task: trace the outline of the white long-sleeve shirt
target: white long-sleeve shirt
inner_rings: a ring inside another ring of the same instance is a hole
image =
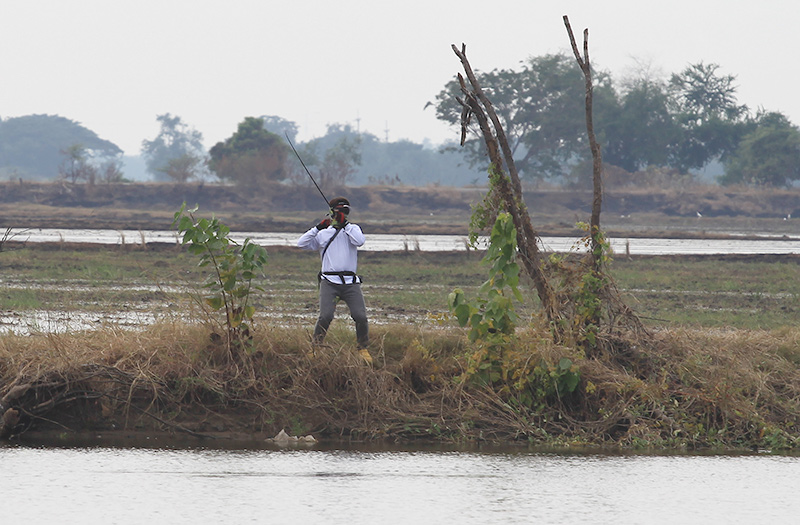
[[[352,284],[356,278],[349,276],[325,275],[326,272],[357,272],[357,248],[365,244],[365,237],[360,227],[348,222],[339,234],[334,237],[337,230],[331,226],[323,230],[318,230],[316,226],[311,228],[298,239],[297,246],[307,250],[317,250],[322,257],[321,264],[322,278],[336,284]],[[325,250],[332,238],[333,240],[329,248]]]

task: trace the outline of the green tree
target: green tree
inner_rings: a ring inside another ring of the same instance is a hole
[[[722,184],[740,183],[754,185],[783,186],[791,186],[793,182],[800,180],[800,130],[780,113],[773,112],[760,115],[757,119],[757,127],[743,138],[736,151],[725,164],[725,174],[719,179]]]
[[[125,180],[122,170],[122,162],[118,157],[109,159],[93,159],[91,152],[81,144],[74,144],[61,151],[63,159],[59,167],[59,178],[74,184],[81,181],[93,184],[99,181],[107,183],[117,183]]]
[[[670,165],[682,170],[698,169],[715,159],[724,159],[735,150],[747,129],[746,122],[748,114],[747,106],[737,104],[735,80],[735,76],[718,74],[719,65],[699,63],[688,66],[680,73],[672,75],[670,82],[675,106],[675,116],[684,131],[683,138],[673,145]]]
[[[98,168],[89,162],[89,155],[85,147],[81,144],[74,144],[61,151],[64,158],[59,167],[59,174],[61,178],[74,184],[81,180],[83,180],[94,183],[98,174]]]
[[[185,183],[192,178],[197,176],[202,166],[202,159],[192,154],[185,154],[181,156],[168,159],[166,165],[158,169],[159,172],[164,174],[168,179],[178,183]]]
[[[689,119],[702,122],[715,117],[729,121],[735,121],[747,115],[747,106],[737,104],[736,93],[737,88],[734,84],[736,77],[732,75],[720,75],[716,72],[721,68],[718,64],[705,64],[701,62],[687,66],[681,73],[672,75],[670,82],[672,86],[677,92],[680,111]]]
[[[318,177],[318,183],[326,187],[344,186],[353,176],[361,162],[362,134],[355,131],[348,125],[334,124],[328,126],[326,135],[320,138],[312,140],[304,144],[301,153],[303,160],[307,166],[314,169]],[[293,170],[295,180],[306,178],[305,172],[297,161]]]
[[[236,132],[227,139],[214,145],[209,152],[210,156],[209,166],[220,179],[230,181],[249,188],[257,188],[266,181],[281,181],[288,177],[287,160],[287,146],[283,138],[266,130],[262,118],[246,117],[238,126]]]
[[[186,182],[189,178],[199,176],[205,152],[202,142],[203,138],[201,133],[190,127],[182,121],[181,117],[166,113],[156,117],[161,129],[155,139],[142,141],[141,153],[146,163],[147,171],[153,175],[156,180],[174,180],[178,182]],[[175,168],[180,165],[180,169]]]
[[[224,321],[222,325],[225,329],[227,346],[230,352],[235,344],[248,343],[251,337],[250,329],[255,311],[252,299],[254,290],[265,291],[253,281],[263,276],[263,269],[267,261],[267,251],[247,237],[241,245],[230,239],[230,228],[215,218],[196,218],[197,206],[187,211],[185,201],[174,215],[173,226],[183,235],[182,244],[188,246],[189,252],[200,257],[199,267],[208,267],[210,271],[203,287],[207,293],[203,302],[214,311],[224,313]]]
[[[59,169],[62,165],[64,153],[76,144],[80,144],[87,161],[91,159],[98,161],[105,159],[116,159],[122,154],[122,150],[111,142],[101,139],[93,132],[74,121],[55,115],[31,115],[0,120],[0,175],[34,179],[52,179],[62,175]]]
[[[292,121],[290,121],[278,116],[270,116],[266,115],[261,117],[263,121],[263,125],[266,130],[282,137],[288,135],[294,144],[296,141],[296,137],[298,133],[298,127],[296,123]]]
[[[516,164],[521,176],[531,179],[561,176],[568,172],[567,165],[586,155],[585,125],[583,103],[585,90],[582,73],[572,58],[564,54],[550,54],[529,59],[520,71],[497,70],[476,75],[486,94],[492,101],[496,113],[504,129]],[[460,127],[462,107],[457,100],[461,95],[458,80],[452,80],[436,97],[437,118]],[[485,146],[476,127],[465,138],[464,148],[470,165],[487,168]],[[610,106],[615,97],[608,74],[600,73],[596,75],[595,99],[598,106]]]
[[[104,161],[99,167],[99,176],[101,181],[107,183],[118,183],[126,181],[122,169],[122,161],[118,158],[116,159],[112,159]]]
[[[646,78],[638,78],[631,82],[617,104],[601,108],[598,112],[598,123],[602,129],[603,158],[606,163],[620,167],[630,172],[635,172],[650,166],[665,166],[669,164],[670,158],[669,153],[673,145],[679,142],[682,135],[682,130],[675,119],[670,108],[670,99],[667,87],[662,81]]]

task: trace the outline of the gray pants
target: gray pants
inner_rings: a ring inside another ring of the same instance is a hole
[[[365,303],[362,293],[360,284],[334,284],[322,279],[320,283],[320,311],[314,332],[314,342],[321,343],[324,339],[328,328],[334,317],[335,309],[339,299],[343,300],[347,305],[356,328],[357,343],[359,348],[366,348],[369,342],[368,329],[368,323]]]

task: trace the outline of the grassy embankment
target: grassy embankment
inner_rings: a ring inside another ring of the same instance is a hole
[[[208,337],[215,327],[192,302],[189,291],[202,278],[191,256],[173,246],[144,250],[137,247],[27,246],[0,253],[3,283],[0,305],[9,322],[88,312],[96,327],[63,333],[41,330],[28,335],[0,334],[0,395],[6,406],[20,407],[20,422],[12,431],[106,429],[157,430],[199,435],[273,435],[283,427],[293,434],[365,439],[433,439],[449,441],[514,440],[545,444],[594,444],[649,447],[797,448],[800,431],[800,335],[796,320],[800,305],[800,266],[796,257],[620,257],[611,270],[631,306],[643,316],[652,334],[644,341],[615,340],[615,351],[598,360],[585,359],[579,351],[554,345],[533,315],[535,304],[518,305],[530,323],[520,330],[513,349],[506,356],[509,373],[524,371],[525,381],[509,380],[488,386],[462,380],[473,349],[446,314],[446,294],[458,285],[470,293],[487,277],[476,253],[361,253],[361,263],[372,320],[374,368],[365,367],[353,353],[354,336],[343,309],[324,347],[313,352],[307,335],[316,314],[316,256],[291,249],[271,249],[268,275],[256,301],[259,312],[250,349],[231,352]],[[582,379],[574,393],[559,392],[557,363],[567,356]],[[131,311],[154,313],[157,320],[142,327],[126,329],[103,321]]]

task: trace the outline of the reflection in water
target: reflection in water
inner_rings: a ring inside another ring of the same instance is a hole
[[[246,451],[88,448],[71,449],[0,447],[0,492],[4,499],[3,522],[126,523],[352,523],[759,523],[792,521],[800,511],[800,500],[795,496],[800,485],[800,458],[773,456],[631,456],[427,451],[307,450],[250,450]]]

